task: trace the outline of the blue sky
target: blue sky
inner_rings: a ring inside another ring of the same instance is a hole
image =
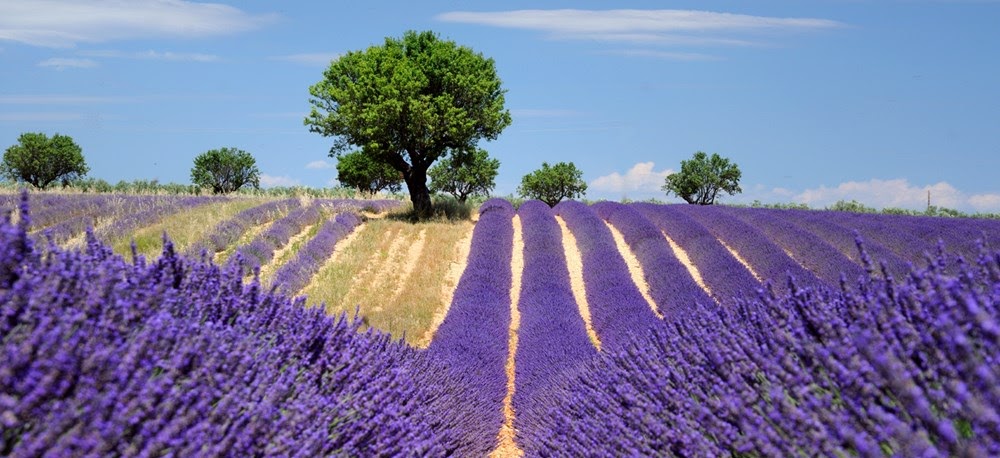
[[[25,131],[69,134],[82,146],[93,176],[111,181],[154,178],[164,182],[188,182],[193,157],[209,149],[232,145],[253,153],[268,185],[329,186],[335,176],[334,160],[326,156],[332,140],[310,132],[301,122],[309,109],[307,88],[320,80],[324,67],[341,52],[362,49],[408,30],[431,30],[495,59],[514,121],[497,141],[481,144],[502,162],[495,193],[513,194],[522,176],[546,162],[572,161],[585,172],[590,198],[668,198],[659,190],[665,176],[697,150],[720,153],[736,162],[743,172],[743,194],[725,201],[803,202],[819,208],[841,199],[857,199],[870,205],[923,208],[930,190],[933,204],[970,211],[1000,211],[1000,26],[1000,1],[795,0],[634,2],[347,2],[251,1],[208,3],[173,0],[0,0],[0,147],[7,148]]]

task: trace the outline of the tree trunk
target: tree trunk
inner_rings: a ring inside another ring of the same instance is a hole
[[[430,192],[427,186],[427,167],[422,168],[414,166],[409,169],[408,173],[404,173],[404,177],[416,216],[420,219],[427,219],[433,215],[433,210],[430,196]]]

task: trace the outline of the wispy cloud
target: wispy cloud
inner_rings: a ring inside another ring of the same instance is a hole
[[[632,9],[610,10],[593,10],[562,9],[558,10],[523,10],[492,12],[449,12],[437,16],[438,20],[444,21],[544,31],[558,38],[601,39],[619,40],[631,34],[643,40],[648,40],[652,37],[670,37],[666,34],[702,32],[775,31],[826,29],[841,27],[842,23],[832,20],[812,18],[785,18],[690,10],[640,10]]]
[[[169,51],[157,51],[151,50],[135,52],[130,52],[111,50],[96,50],[92,51],[82,51],[77,54],[87,57],[104,58],[117,58],[147,60],[182,61],[207,62],[214,62],[219,60],[218,56],[210,54],[192,53],[177,53]]]
[[[443,13],[435,17],[440,21],[539,31],[551,39],[615,43],[629,43],[637,46],[700,47],[712,46],[739,47],[763,45],[757,40],[762,33],[773,34],[838,28],[846,25],[834,20],[815,18],[789,18],[691,10],[654,9],[646,10],[632,9],[602,10],[558,9],[554,10],[521,10],[490,12],[475,12],[459,11]],[[667,52],[658,50],[638,49],[613,54],[685,61],[712,60],[717,58],[703,53],[683,52]]]
[[[666,60],[685,61],[706,61],[717,60],[721,59],[717,56],[702,53],[680,52],[675,52],[658,50],[644,49],[622,49],[624,50],[609,51],[605,53],[610,54],[615,54],[630,57],[646,57]]]
[[[66,95],[44,95],[0,94],[0,105],[70,105],[97,104],[116,103],[128,101],[128,99],[119,97],[109,97]]]
[[[328,169],[335,168],[335,164],[322,160],[318,160],[310,162],[306,165],[306,169]]]
[[[279,56],[275,56],[271,57],[271,60],[285,61],[304,65],[315,66],[327,66],[334,60],[338,59],[342,54],[337,53],[302,53]]]
[[[63,112],[24,112],[20,113],[14,112],[4,112],[0,114],[0,122],[57,122],[76,121],[85,119],[85,115],[81,113]]]
[[[616,172],[596,178],[588,184],[593,191],[618,194],[629,194],[643,196],[654,193],[660,193],[666,177],[675,172],[671,169],[655,170],[655,162],[639,162],[623,174]]]
[[[231,34],[251,30],[274,20],[276,16],[272,14],[251,14],[234,7],[217,3],[201,3],[182,0],[50,0],[0,0],[0,40],[9,40],[37,46],[54,47],[71,47],[81,43],[94,43],[125,39],[162,37],[193,38]]]
[[[99,66],[98,62],[91,59],[75,58],[50,58],[38,63],[38,66],[43,67],[49,67],[58,70],[63,70],[69,68],[93,68]]]
[[[552,118],[575,117],[583,115],[584,113],[578,111],[565,109],[542,109],[521,108],[510,110],[512,116],[516,118]]]
[[[266,187],[285,186],[289,187],[294,186],[300,186],[301,184],[300,180],[292,178],[288,176],[274,176],[266,174],[260,174],[260,183],[262,187]]]

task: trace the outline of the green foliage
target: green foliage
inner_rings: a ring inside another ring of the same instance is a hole
[[[872,207],[868,207],[861,203],[854,200],[847,201],[839,200],[827,208],[828,210],[858,213],[876,213],[879,211]]]
[[[804,210],[809,210],[810,208],[807,204],[803,203],[763,203],[759,200],[754,200],[749,206],[753,208],[787,209]]]
[[[387,190],[391,192],[400,192],[402,180],[401,173],[389,165],[359,151],[339,155],[337,166],[338,175],[337,179],[342,185],[356,189],[360,192],[373,195],[383,190]]]
[[[495,179],[498,174],[499,160],[489,157],[487,151],[483,149],[476,149],[471,151],[455,151],[446,159],[439,162],[429,170],[428,174],[432,180],[430,186],[431,192],[452,194],[459,202],[465,203],[468,197],[473,195],[488,196],[495,186]]]
[[[22,133],[18,139],[18,143],[7,148],[0,164],[0,175],[16,182],[25,182],[39,189],[44,189],[57,180],[62,181],[64,185],[85,175],[89,170],[82,154],[82,150],[69,136],[56,134],[50,139],[45,133]]]
[[[211,188],[215,194],[227,194],[238,190],[247,184],[255,188],[259,188],[259,172],[254,158],[248,152],[234,148],[223,148],[210,150],[194,158],[194,166],[191,171],[191,179],[194,184],[200,187]]]
[[[312,111],[304,121],[311,131],[336,139],[329,155],[334,156],[355,147],[374,160],[388,164],[401,173],[409,191],[415,211],[423,217],[431,216],[432,206],[427,182],[427,170],[437,160],[450,152],[473,150],[480,139],[494,140],[511,122],[509,111],[504,108],[504,93],[493,60],[451,41],[440,39],[435,33],[407,31],[401,39],[388,37],[382,46],[374,46],[362,51],[351,51],[331,63],[322,80],[309,88]]]
[[[553,207],[566,197],[571,199],[584,196],[587,188],[586,182],[582,178],[583,172],[575,167],[573,163],[560,162],[550,167],[548,163],[543,162],[542,168],[524,176],[517,191],[522,197],[540,200]]]
[[[739,183],[741,173],[737,165],[715,153],[709,157],[705,152],[697,151],[692,158],[681,162],[681,170],[666,177],[665,183],[662,188],[668,195],[672,193],[683,199],[690,204],[710,205],[714,203],[719,193],[723,192],[732,195],[742,192]]]

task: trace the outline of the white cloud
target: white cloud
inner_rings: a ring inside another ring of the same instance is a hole
[[[342,54],[337,53],[302,53],[298,54],[294,54],[281,56],[275,56],[270,59],[291,62],[299,64],[314,66],[327,66],[334,60],[338,59]]]
[[[264,187],[272,187],[279,186],[288,187],[301,185],[301,182],[297,179],[292,178],[288,176],[274,176],[266,174],[260,174],[260,184]]]
[[[957,208],[964,205],[966,198],[962,193],[951,185],[945,182],[922,186],[912,185],[907,179],[894,179],[888,180],[873,179],[866,181],[852,181],[841,183],[835,187],[822,186],[804,191],[795,196],[796,201],[813,206],[825,206],[840,200],[855,200],[870,206],[881,208],[887,207],[914,208],[926,207],[928,191],[930,192],[932,204],[940,207]]]
[[[592,190],[600,192],[615,193],[619,194],[624,193],[645,194],[659,192],[664,183],[667,176],[674,172],[670,168],[659,171],[654,170],[654,162],[641,162],[636,164],[623,175],[616,172],[592,180],[589,185]]]
[[[117,58],[151,60],[180,61],[209,62],[214,62],[219,60],[218,56],[209,54],[191,53],[177,53],[168,51],[162,52],[151,50],[136,52],[127,52],[111,50],[97,50],[93,51],[83,51],[78,54],[87,57],[110,58]]]
[[[275,15],[261,15],[251,14],[234,7],[217,3],[202,3],[179,0],[0,0],[0,40],[10,40],[32,45],[50,47],[72,47],[79,43],[93,43],[124,39],[166,37],[191,38],[222,35],[251,30],[274,19]]]
[[[57,70],[63,70],[67,68],[93,68],[98,66],[97,62],[91,59],[71,58],[50,58],[38,63],[38,66],[55,68]]]
[[[313,161],[306,164],[306,169],[328,169],[335,168],[335,164],[333,164],[323,160],[316,160],[318,161]]]
[[[1000,212],[1000,193],[990,193],[970,194],[962,191],[947,182],[942,182],[926,185],[914,184],[905,179],[871,179],[866,181],[850,181],[841,183],[835,186],[822,186],[799,191],[795,191],[783,188],[767,188],[761,185],[754,186],[736,200],[743,202],[754,200],[771,203],[804,203],[813,208],[822,208],[827,207],[841,200],[846,201],[855,200],[867,206],[878,208],[902,208],[914,210],[925,210],[929,191],[932,205],[964,211],[983,212]]]
[[[491,12],[450,12],[438,15],[437,19],[443,21],[542,31],[554,38],[606,41],[635,41],[640,42],[701,39],[718,40],[716,44],[724,44],[726,39],[692,34],[746,32],[751,31],[783,31],[827,29],[844,26],[839,22],[825,19],[807,18],[785,18],[690,10],[639,10],[633,9],[599,10],[560,9],[556,10],[522,10]]]

